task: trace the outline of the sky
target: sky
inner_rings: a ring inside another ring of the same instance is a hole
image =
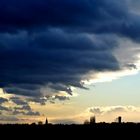
[[[45,122],[46,116],[51,123],[82,123],[91,116],[96,116],[98,122],[113,122],[118,116],[122,116],[123,121],[127,121],[140,122],[140,93],[139,95],[140,72],[140,0],[75,0],[17,0],[1,0],[0,3],[0,123],[29,123],[41,121]]]

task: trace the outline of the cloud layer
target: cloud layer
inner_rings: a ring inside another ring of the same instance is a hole
[[[117,113],[115,114],[119,113],[130,112],[140,111],[138,110],[139,108],[132,106],[109,106],[107,107],[94,107],[89,109],[89,113],[90,112],[96,115],[98,115],[110,114]]]
[[[72,87],[77,87],[86,89],[81,81],[90,79],[86,75],[91,72],[95,74],[98,72],[113,71],[118,71],[124,68],[113,53],[119,46],[119,41],[120,37],[129,39],[133,42],[139,43],[140,39],[139,33],[140,27],[140,19],[138,14],[134,13],[128,5],[129,4],[128,0],[120,0],[116,1],[108,0],[76,0],[78,1],[70,0],[63,0],[59,1],[55,0],[29,0],[31,1],[23,0],[20,1],[16,0],[2,0],[0,3],[0,80],[0,87],[9,93],[31,97],[40,99],[40,98],[45,96],[48,98],[54,94],[56,99],[62,100],[66,99],[56,95],[61,92],[65,92],[72,95]],[[136,67],[132,60],[130,64],[126,63],[125,67],[129,69]]]
[[[11,121],[11,118],[13,118],[13,122],[14,121],[18,121],[18,117],[21,116],[38,116],[38,117],[42,115],[38,112],[33,110],[30,105],[29,102],[19,97],[16,97],[12,96],[14,97],[6,98],[0,97],[0,121],[4,121],[8,120],[6,121]],[[5,117],[3,116],[6,116],[5,120],[1,118]],[[15,116],[16,114],[16,117],[11,117],[14,116]],[[8,119],[9,117],[9,120]],[[16,119],[17,117],[17,120]]]
[[[99,123],[100,121],[113,122],[117,120],[115,119],[119,116],[122,116],[123,121],[126,122],[139,122],[140,107],[139,106],[135,106],[130,105],[126,106],[103,106],[105,107],[101,106],[88,108],[89,116],[95,115]],[[86,114],[88,114],[87,112]]]

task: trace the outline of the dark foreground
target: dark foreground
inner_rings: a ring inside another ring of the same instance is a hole
[[[75,136],[86,138],[91,137],[98,137],[98,138],[108,136],[113,138],[111,139],[117,138],[121,138],[123,134],[123,136],[131,136],[133,139],[136,135],[136,138],[140,133],[140,124],[130,123],[124,123],[120,124],[114,123],[110,124],[104,123],[97,123],[99,124],[85,125],[50,125],[52,124],[44,125],[0,125],[0,133],[2,134],[6,132],[7,136],[14,137],[14,138],[18,135],[19,135],[23,138],[27,138],[32,137],[30,138],[35,138],[39,137],[39,139],[45,137],[45,139],[49,137],[53,138],[57,137],[58,139],[60,138],[62,139],[66,137],[68,138],[72,138]]]

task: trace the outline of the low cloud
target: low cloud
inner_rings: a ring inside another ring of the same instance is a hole
[[[0,97],[0,105],[4,103],[8,102],[8,99]]]
[[[38,98],[34,98],[36,97],[32,98],[27,98],[27,101],[30,102],[31,102],[42,105],[46,105],[47,100],[50,100],[45,97],[40,98],[42,97]]]
[[[31,107],[28,105],[24,105],[20,107],[14,107],[14,108],[16,111],[19,110],[31,111]]]
[[[18,115],[22,116],[20,115],[25,116],[38,116],[42,115],[38,112],[33,110],[29,103],[29,102],[25,97],[25,101],[23,98],[19,97],[17,97],[13,96],[13,97],[6,98],[0,97],[0,111],[1,115],[7,116],[11,116],[12,117],[13,115],[20,116]],[[8,104],[3,104],[6,103]]]
[[[10,100],[17,105],[27,105],[27,102],[22,99],[18,97],[11,97]]]
[[[69,97],[56,95],[54,98],[55,99],[57,99],[61,101],[69,100],[70,98]]]
[[[20,120],[16,117],[12,116],[0,115],[0,121],[3,122],[16,122]]]
[[[91,107],[90,112],[94,114],[99,114],[99,115],[103,113],[103,111],[98,107],[94,107],[96,108],[92,108]]]
[[[25,113],[25,115],[34,116],[40,116],[40,113],[39,112],[27,111],[29,112]]]
[[[35,112],[31,110],[27,112],[15,110],[11,113],[14,115],[19,115],[32,116],[40,116],[40,113],[39,112]]]
[[[8,111],[6,112],[12,111],[11,107],[8,107],[0,105],[0,111]]]
[[[90,112],[96,115],[100,115],[111,114],[115,113],[115,114],[119,113],[130,112],[140,111],[139,108],[137,108],[133,106],[110,106],[106,107],[97,107],[89,108],[89,112]]]

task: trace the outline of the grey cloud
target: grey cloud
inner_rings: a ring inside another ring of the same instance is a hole
[[[8,100],[8,99],[0,97],[0,104],[2,104],[9,101]]]
[[[24,107],[23,105],[21,109],[25,110],[29,110],[30,112],[31,108],[29,105],[24,105]]]
[[[11,97],[10,100],[16,104],[19,105],[28,105],[27,102],[22,99],[18,97]]]
[[[55,98],[56,99],[60,100],[61,101],[69,100],[69,97],[56,95]]]
[[[137,69],[137,66],[134,64],[127,64],[126,67],[128,67],[130,69]]]
[[[96,115],[110,114],[115,113],[117,113],[130,112],[128,111],[133,112],[135,109],[135,107],[131,106],[109,106],[107,107],[93,107],[89,109],[89,113],[90,112]]]
[[[16,107],[13,109],[18,110],[25,110],[30,111],[31,109],[32,108],[28,105],[24,105],[21,107]]]
[[[55,101],[51,100],[50,101],[51,104],[55,104]]]
[[[34,116],[40,116],[40,113],[39,112],[27,111],[29,112],[25,113],[25,115]]]
[[[25,112],[24,111],[14,110],[12,113],[12,115],[22,115],[20,114],[25,115]]]
[[[128,110],[124,107],[113,107],[115,108],[111,108],[111,109],[106,112],[108,113],[113,113],[122,112],[126,112]]]
[[[103,111],[100,111],[102,110],[98,107],[99,108],[92,108],[91,107],[90,112],[95,114],[99,114],[99,115],[103,113]]]
[[[12,112],[12,115],[20,115],[33,116],[40,116],[40,113],[39,112],[35,112],[31,110],[27,112],[23,111],[15,110]]]
[[[24,101],[22,100],[18,97],[12,97],[8,100],[3,100],[7,102],[7,101],[11,101],[15,103],[15,104],[19,106],[5,106],[0,104],[0,111],[1,115],[3,115],[8,116],[8,115],[12,117],[14,115],[18,115],[33,116],[40,116],[40,113],[36,111],[33,110],[26,100]],[[0,120],[1,122],[1,117]]]
[[[0,105],[0,110],[3,111],[11,111],[11,108],[9,107],[7,107]]]
[[[34,116],[40,116],[40,113],[32,110],[33,109],[29,106],[31,105],[25,105],[18,107],[14,107],[12,111],[12,115],[21,115]]]
[[[0,117],[0,121],[12,122],[15,121],[13,122],[18,121],[20,120],[16,117],[12,116],[1,115]]]
[[[46,98],[28,98],[27,101],[32,102],[39,103],[41,105],[46,105],[46,103],[48,99]]]

